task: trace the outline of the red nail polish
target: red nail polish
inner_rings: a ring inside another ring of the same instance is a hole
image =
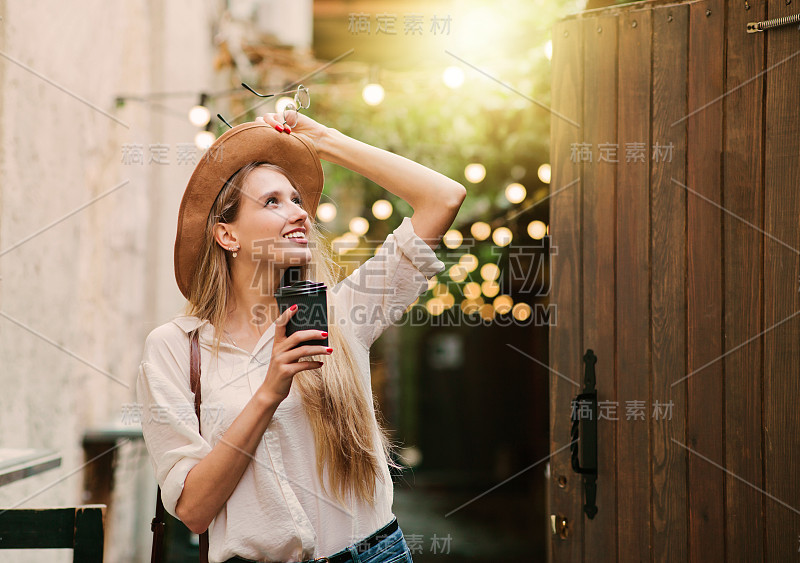
[[[330,353],[334,350],[333,349],[329,347],[329,348],[326,349],[327,352]]]
[[[274,125],[275,129],[281,132],[283,131],[283,128],[279,125]]]
[[[297,304],[295,304],[290,307],[290,310],[294,311],[298,308]]]
[[[291,133],[291,129],[287,126],[286,128],[286,132],[289,133]]]
[[[328,336],[328,332],[323,331],[322,333],[321,331],[321,333],[323,337],[327,337]]]

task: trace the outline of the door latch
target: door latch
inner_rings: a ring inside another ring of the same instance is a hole
[[[585,368],[583,392],[575,397],[572,402],[571,425],[571,463],[573,471],[582,475],[584,487],[584,511],[589,519],[593,519],[598,510],[596,505],[597,469],[597,422],[598,408],[595,371],[595,366],[597,358],[591,349],[587,349],[583,357]]]

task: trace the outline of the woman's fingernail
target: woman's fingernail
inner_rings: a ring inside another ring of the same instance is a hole
[[[286,132],[289,133],[291,133],[291,129],[287,126],[286,128]]]
[[[322,331],[321,333],[323,337],[324,337],[328,336],[328,332]]]
[[[297,306],[299,305],[295,304],[290,307],[291,312],[292,311],[294,311],[299,307]]]
[[[327,353],[332,353],[333,349],[329,347],[326,349]]]
[[[280,126],[278,125],[274,125],[275,129],[281,132],[283,131],[283,128]]]

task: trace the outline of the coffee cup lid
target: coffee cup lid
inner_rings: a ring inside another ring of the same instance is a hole
[[[295,282],[287,286],[280,287],[275,293],[275,297],[312,293],[327,289],[326,288],[325,284],[320,282],[313,282],[306,280]]]

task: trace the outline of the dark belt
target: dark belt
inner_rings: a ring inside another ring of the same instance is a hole
[[[398,529],[398,523],[396,517],[392,521],[369,536],[353,545],[359,555],[381,542]],[[346,548],[333,555],[304,561],[301,563],[348,563],[353,561],[349,549]],[[224,563],[258,563],[251,560],[239,557],[233,557]]]

